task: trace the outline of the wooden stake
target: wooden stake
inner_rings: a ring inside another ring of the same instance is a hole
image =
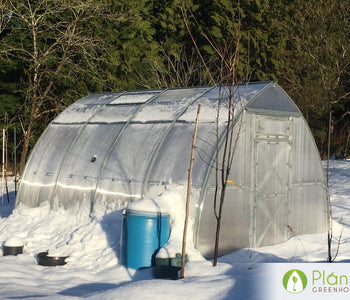
[[[17,149],[16,151],[17,147],[16,132],[16,125],[15,123],[14,130],[14,165],[15,181],[15,198],[17,194]]]
[[[2,150],[2,203],[3,205],[4,191],[4,182],[5,182],[4,178],[5,168],[4,170],[5,166],[5,128],[3,128],[2,133],[3,137]]]
[[[5,142],[5,167],[4,171],[5,185],[7,197],[8,203],[10,203],[10,200],[8,186],[7,174],[8,162],[8,151],[7,134],[5,129],[4,144]]]
[[[181,278],[184,278],[185,254],[186,256],[186,245],[187,231],[188,221],[189,209],[190,197],[191,187],[192,171],[194,158],[194,154],[195,144],[197,134],[198,126],[198,121],[200,109],[200,105],[198,105],[196,120],[194,133],[192,143],[191,154],[189,170],[188,181],[187,191],[186,204],[185,220],[184,225],[183,237],[182,250],[181,271]]]

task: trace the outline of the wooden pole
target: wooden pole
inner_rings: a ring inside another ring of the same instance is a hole
[[[4,178],[5,168],[4,170],[5,166],[5,128],[3,128],[2,133],[3,137],[2,150],[2,191],[1,189],[2,193],[2,204],[3,206],[4,190],[4,182],[5,182]]]
[[[197,113],[196,117],[195,128],[193,137],[192,142],[191,154],[189,170],[188,181],[187,191],[186,204],[185,220],[184,224],[183,237],[182,249],[181,268],[181,278],[184,278],[185,254],[186,256],[186,246],[187,230],[188,224],[189,208],[190,198],[191,186],[192,172],[194,157],[195,144],[198,128],[198,121],[200,109],[200,105],[198,105]]]
[[[7,199],[8,203],[10,203],[10,200],[8,186],[7,176],[8,160],[8,147],[7,134],[5,129],[5,135],[4,139],[5,147],[5,168],[4,170],[5,184]]]
[[[328,235],[327,241],[328,251],[328,262],[332,262],[332,252],[331,248],[332,242],[332,210],[330,201],[329,188],[329,170],[330,150],[331,133],[332,117],[332,111],[330,107],[329,114],[329,125],[328,132],[327,153],[327,160],[326,181],[327,194],[328,218],[328,231],[327,235]]]
[[[17,147],[16,132],[16,125],[15,123],[14,130],[14,165],[15,181],[15,197],[17,194],[17,150],[16,152]]]

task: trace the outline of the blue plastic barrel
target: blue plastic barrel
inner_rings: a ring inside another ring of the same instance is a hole
[[[155,265],[155,256],[160,248],[168,241],[170,234],[170,217],[168,214],[152,213],[130,210],[126,210],[123,217],[121,237],[121,264],[132,269],[137,269],[143,267],[149,267]]]

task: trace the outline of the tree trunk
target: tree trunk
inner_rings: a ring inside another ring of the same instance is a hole
[[[32,128],[34,123],[33,120],[31,120],[28,125],[26,132],[24,132],[24,140],[23,147],[21,153],[19,168],[18,172],[20,176],[23,174],[24,169],[28,152],[29,148],[29,144],[32,136]]]

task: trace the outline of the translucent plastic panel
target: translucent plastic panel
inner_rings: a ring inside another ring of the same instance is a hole
[[[87,122],[90,118],[100,110],[101,106],[97,105],[93,106],[89,106],[85,105],[82,103],[76,103],[71,106],[61,113],[52,123],[70,124],[83,123]]]
[[[289,219],[290,225],[294,230],[297,234],[318,233],[325,232],[327,225],[327,208],[326,191],[323,186],[319,184],[317,185],[304,184],[304,185],[292,185],[292,191],[291,214]]]
[[[270,116],[271,117],[259,116],[257,119],[256,130],[258,135],[266,136],[273,135],[290,136],[291,127],[288,118],[284,118],[280,117],[281,118]]]
[[[237,93],[236,94],[242,99],[250,100],[253,97],[259,92],[271,83],[272,82],[263,82],[259,83],[250,83],[246,85],[245,84],[239,85],[239,88]]]
[[[252,147],[252,143],[251,124],[249,116],[245,115],[244,122],[243,120],[241,125],[239,120],[236,124],[234,138],[237,139],[237,145],[234,149],[232,166],[230,179],[237,183],[240,186],[244,187],[250,186],[252,178],[252,162],[251,164],[252,156],[252,151],[254,151],[254,147]]]
[[[125,208],[130,201],[134,201],[140,199],[141,197],[142,182],[139,182],[127,180],[122,180],[112,177],[103,176],[98,183],[98,187],[96,191],[95,198],[93,206],[95,210],[97,206],[104,208],[108,207],[112,207],[115,209],[121,209]]]
[[[192,140],[192,136],[194,131],[194,124],[187,124],[189,123],[181,124],[181,123],[175,125],[170,132],[162,146],[159,153],[150,177],[150,181],[159,181],[183,183],[187,180]]]
[[[232,86],[226,86],[214,88],[205,93],[204,97],[205,97],[212,101],[218,101],[219,98],[223,104],[234,96],[235,101],[248,100],[254,96],[265,87],[270,83],[262,82],[264,83],[251,83],[248,85],[242,84],[238,86],[230,87]]]
[[[210,100],[208,101],[214,102],[214,103],[220,100],[220,102],[224,103],[225,102],[230,98],[230,88],[226,87],[222,87],[220,88],[214,87],[207,91],[203,96],[204,97],[208,99]],[[235,90],[236,92],[236,88],[232,90],[233,92],[233,94]]]
[[[174,89],[167,90],[151,102],[154,104],[174,104],[174,102],[182,101],[189,102],[188,98],[197,97],[210,88],[206,87],[198,87],[196,88]]]
[[[221,225],[219,251],[219,255],[223,255],[244,247],[249,247],[249,223],[250,219],[249,214],[250,211],[249,202],[245,200],[249,198],[249,190],[245,190],[236,188],[227,188],[226,193],[223,214]],[[203,206],[199,221],[199,224],[196,247],[206,258],[212,258],[214,250],[216,221],[213,208],[214,204],[214,196],[215,194],[213,189],[208,189],[205,195]]]
[[[256,183],[258,196],[286,194],[288,190],[290,172],[289,163],[289,146],[286,142],[272,143],[264,141],[257,141],[256,166]]]
[[[241,186],[250,185],[251,177],[251,159],[252,155],[251,153],[252,149],[251,134],[249,130],[250,126],[250,120],[243,119],[245,120],[243,121],[238,120],[234,127],[234,132],[232,136],[233,137],[231,154],[233,155],[233,159],[232,166],[230,172],[229,180],[233,181]],[[223,156],[225,145],[226,134],[224,134],[226,130],[226,126],[222,126],[219,136],[222,141],[220,145],[220,148],[218,164],[218,168],[222,168],[223,164]],[[208,186],[215,187],[215,176],[211,176],[209,179]],[[215,175],[216,161],[213,161],[211,166],[213,168],[211,172]],[[228,156],[226,156],[226,167],[227,163]],[[237,147],[235,145],[237,141]]]
[[[230,95],[228,87],[221,88],[223,89],[216,88],[212,88],[197,100],[189,107],[184,115],[179,119],[182,120],[188,121],[190,122],[195,120],[197,110],[199,103],[201,106],[199,117],[199,121],[212,122],[216,122],[219,115],[219,119],[218,121],[221,125],[227,123],[228,118],[229,106],[229,98],[235,96],[235,101],[230,109],[231,113],[231,120],[233,111],[233,117],[236,117],[242,110],[243,106],[245,102],[237,101],[239,99],[237,92],[237,87],[231,92],[235,95]],[[219,114],[218,113],[218,106],[219,108]]]
[[[150,181],[169,181],[182,183],[187,182],[191,151],[192,142],[195,123],[178,123],[172,128],[162,146],[159,153],[150,177]],[[192,184],[195,186],[202,186],[208,169],[211,165],[215,167],[215,161],[212,161],[216,148],[216,137],[215,126],[211,123],[199,123],[195,149],[195,154],[192,175]],[[224,129],[220,128],[219,136],[221,136]]]
[[[115,106],[111,106],[110,105],[102,107],[98,114],[97,114],[90,119],[88,123],[107,123],[122,122],[126,122],[136,113],[139,108],[139,106],[132,105]]]
[[[198,127],[198,131],[196,140],[195,149],[193,168],[192,173],[192,184],[196,186],[202,186],[204,182],[205,177],[208,171],[208,168],[213,167],[215,168],[215,157],[214,157],[216,149],[217,140],[215,126],[210,123],[199,123]],[[184,163],[187,164],[187,168],[189,167],[190,159],[190,152],[185,152],[177,159],[185,159]],[[193,133],[189,131],[190,137],[189,135],[187,142],[190,142],[190,146],[192,143],[192,139]],[[219,132],[219,137],[223,133],[223,128],[221,128]],[[191,126],[189,129],[193,128],[193,132],[194,131],[194,127]],[[186,177],[187,178],[187,172]]]
[[[70,150],[62,167],[59,178],[55,197],[55,201],[59,201],[59,203],[63,203],[66,208],[75,203],[91,202],[93,198],[94,193],[101,170],[108,152],[119,133],[122,126],[121,124],[110,125],[106,124],[89,124],[81,133]]]
[[[152,101],[141,110],[137,115],[134,120],[136,122],[161,121],[171,121],[176,119],[184,110],[188,105],[198,97],[200,97],[203,91],[207,90],[207,88],[198,88],[194,89],[174,90],[166,91]]]
[[[324,183],[324,176],[322,166],[321,166],[319,154],[314,142],[313,138],[308,128],[306,123],[303,118],[294,118],[294,137],[296,141],[293,145],[293,182],[297,183],[302,182],[315,182]]]
[[[104,105],[112,100],[117,97],[121,93],[109,93],[105,94],[92,94],[78,101],[70,106],[61,113],[54,121],[54,123],[82,123],[86,122],[95,114],[100,110],[102,105]]]
[[[96,202],[101,199],[105,202],[111,202],[120,199],[138,199],[141,195],[142,185],[151,161],[159,143],[164,136],[166,131],[171,123],[163,123],[161,124],[129,124],[127,128],[123,132],[109,156],[102,174],[101,180],[99,184]]]
[[[103,93],[96,93],[90,94],[76,102],[74,105],[76,104],[93,105],[104,105],[110,102],[115,98],[116,98],[123,93],[121,92],[107,92]]]
[[[238,145],[235,149],[233,148],[234,153],[232,165],[229,178],[230,181],[226,187],[230,190],[236,190],[237,186],[233,183],[237,183],[242,191],[239,193],[244,193],[244,197],[242,199],[236,198],[232,201],[242,201],[240,204],[237,202],[237,205],[244,205],[244,209],[249,210],[250,204],[250,194],[251,168],[251,150],[252,150],[250,138],[250,132],[248,131],[246,126],[251,124],[243,121],[241,131],[238,138]],[[235,249],[249,245],[249,225],[247,225],[245,233],[238,239],[233,240],[227,239],[226,243],[232,245],[231,252]],[[207,186],[208,190],[214,190],[216,183],[216,166],[214,160],[211,165],[210,174]],[[201,204],[205,209],[212,209],[212,203],[214,195],[213,192],[209,197],[210,199],[205,198]],[[218,164],[218,168],[222,168],[224,147],[224,142],[220,148]],[[209,243],[213,240],[213,236],[209,234],[208,239],[208,246],[211,250],[213,246]],[[219,169],[218,176],[219,182],[218,187],[221,183],[221,173]],[[234,135],[235,139],[240,126],[236,126]],[[205,224],[201,224],[201,230],[207,231],[208,229],[204,229],[207,225]],[[246,222],[249,224],[249,212],[247,212]],[[232,227],[223,229],[226,231],[233,230]],[[225,212],[226,210],[226,205],[232,205],[227,203],[225,198]],[[228,215],[235,213],[228,210]],[[202,217],[204,223],[207,217]],[[210,215],[215,213],[211,210]],[[204,235],[200,237],[204,240]],[[207,203],[205,202],[209,200],[211,202]],[[211,229],[211,233],[214,229]],[[201,235],[205,233],[202,232]],[[246,234],[246,236],[242,236]]]
[[[158,94],[159,93],[127,93],[110,102],[111,105],[130,104],[141,104],[146,102],[150,99]]]
[[[215,123],[217,119],[218,103],[217,99],[211,100],[205,97],[201,97],[190,106],[186,111],[179,119],[181,121],[191,122],[195,122],[196,117],[198,108],[198,105],[201,105],[200,109],[199,118],[199,122],[208,122]],[[221,124],[227,122],[228,116],[228,111],[225,105],[220,107],[219,116],[219,123]]]
[[[38,141],[34,149],[26,166],[26,170],[22,179],[20,189],[16,201],[24,203],[30,206],[35,206],[44,201],[50,201],[60,166],[67,150],[80,129],[80,125],[73,125],[69,126],[59,125],[50,125]]]
[[[247,108],[249,110],[258,112],[262,112],[266,114],[281,115],[288,115],[286,116],[293,115],[297,116],[301,114],[300,113],[295,105],[289,97],[276,83],[271,84],[248,103]]]
[[[288,222],[288,209],[289,199],[287,193],[283,194],[265,196],[257,198],[257,203],[255,209],[256,222],[255,235],[255,247],[259,247],[267,245],[272,245],[281,242],[285,240],[289,237],[287,228]]]

